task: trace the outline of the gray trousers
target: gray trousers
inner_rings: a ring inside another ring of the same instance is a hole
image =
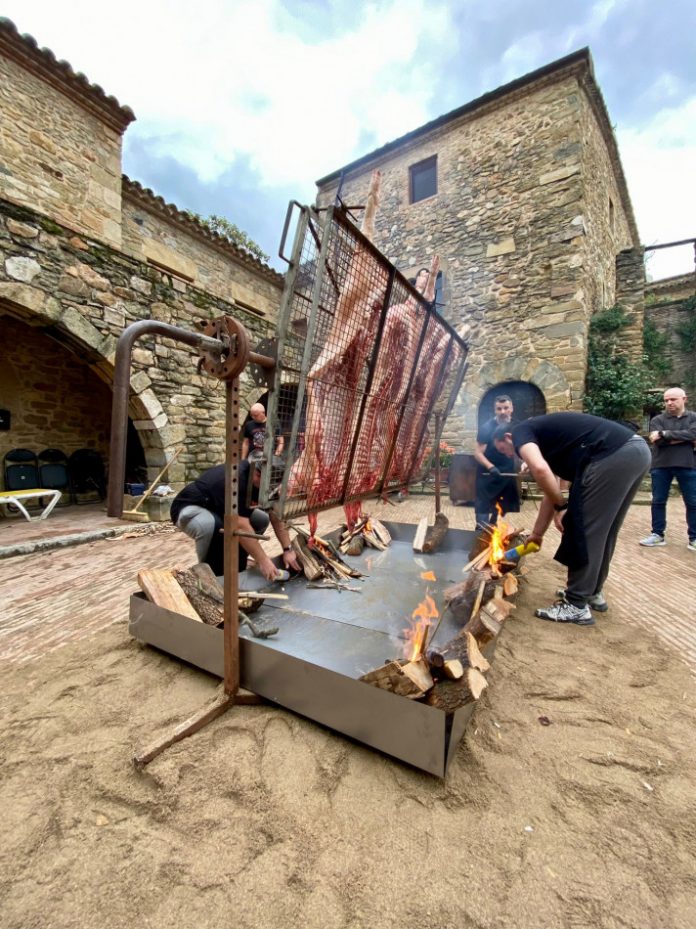
[[[610,455],[597,461],[591,461],[584,471],[581,481],[584,530],[589,559],[584,567],[576,569],[569,568],[566,594],[567,600],[577,606],[584,606],[590,597],[602,591],[614,552],[617,536],[635,494],[651,464],[651,454],[647,443],[638,436],[634,436],[626,444]]]
[[[195,505],[189,505],[182,509],[176,524],[178,528],[195,541],[196,552],[199,562],[205,561],[216,527],[215,517],[208,509]]]

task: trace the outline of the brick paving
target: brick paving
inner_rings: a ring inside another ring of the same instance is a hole
[[[133,523],[133,534],[53,551],[19,556],[0,561],[0,661],[18,664],[37,659],[53,650],[127,618],[129,596],[136,587],[136,573],[143,568],[169,567],[195,561],[193,542],[168,524],[160,524],[148,535],[139,535],[138,524]],[[696,673],[696,611],[693,594],[696,554],[687,550],[684,508],[680,498],[671,498],[668,505],[668,545],[658,549],[642,549],[636,542],[650,531],[649,508],[633,505],[620,536],[606,593],[607,599],[638,624],[653,632],[665,643],[679,652]],[[0,520],[0,545],[121,525],[107,517],[102,505],[64,508],[42,522]],[[433,497],[413,495],[397,506],[380,505],[375,513],[380,519],[411,523],[433,514]],[[445,499],[443,509],[453,528],[474,529],[473,508],[453,507]],[[527,500],[521,513],[508,518],[515,526],[531,528],[537,504]],[[337,524],[342,514],[337,510],[319,515],[320,533]],[[555,549],[554,529],[539,557],[550,557]],[[266,543],[270,554],[280,550],[275,543]]]

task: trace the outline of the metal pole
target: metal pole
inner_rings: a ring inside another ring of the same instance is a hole
[[[435,433],[438,444],[435,450],[436,457],[435,462],[435,512],[437,516],[441,511],[441,484],[440,461],[440,456],[439,439],[441,427],[441,416],[440,412],[435,412]]]
[[[119,337],[115,354],[112,415],[111,427],[109,479],[107,501],[107,512],[110,517],[121,517],[123,510],[123,488],[125,476],[126,444],[130,382],[131,354],[135,341],[147,334],[160,334],[196,348],[219,352],[223,349],[222,342],[199,333],[192,332],[155,320],[142,320],[128,326]]]
[[[238,528],[238,473],[239,451],[239,379],[236,377],[225,382],[226,400],[226,454],[225,463],[224,578],[224,686],[226,694],[234,696],[239,688],[240,671],[239,662],[239,610],[238,605],[239,583],[238,571],[239,557],[237,532]],[[249,481],[253,480],[250,472]]]

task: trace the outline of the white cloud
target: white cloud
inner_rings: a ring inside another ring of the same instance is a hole
[[[342,25],[341,33],[309,42],[282,28],[290,22],[279,0],[207,0],[201,7],[179,0],[165,4],[123,2],[116,8],[101,7],[96,17],[92,5],[79,0],[71,5],[69,18],[59,5],[28,1],[16,12],[18,26],[41,7],[42,33],[36,36],[41,44],[51,44],[56,52],[135,110],[138,120],[128,131],[135,137],[160,139],[153,154],[170,154],[194,170],[203,182],[213,181],[225,171],[236,156],[249,156],[259,173],[259,182],[269,186],[295,184],[300,179],[315,178],[364,153],[357,148],[361,134],[373,132],[379,145],[427,121],[434,91],[431,48],[442,52],[453,32],[445,5],[426,0],[391,0],[372,5],[356,2],[356,19]]]
[[[624,128],[617,131],[622,160],[643,244],[648,245],[681,240],[696,236],[696,96],[678,106],[664,109],[654,117],[650,124],[638,129]],[[688,247],[660,250],[652,254],[648,262],[648,273],[655,279],[693,271],[693,248]]]

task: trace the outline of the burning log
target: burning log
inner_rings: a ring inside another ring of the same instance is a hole
[[[430,706],[437,708],[449,713],[453,712],[472,700],[478,700],[484,689],[488,686],[485,678],[481,672],[474,668],[469,667],[464,670],[463,676],[458,680],[443,680],[436,683],[426,696],[426,703]]]
[[[343,533],[340,546],[340,552],[353,556],[361,554],[365,545],[380,550],[385,550],[391,542],[391,535],[381,522],[368,515],[359,520],[352,530],[348,528]]]

